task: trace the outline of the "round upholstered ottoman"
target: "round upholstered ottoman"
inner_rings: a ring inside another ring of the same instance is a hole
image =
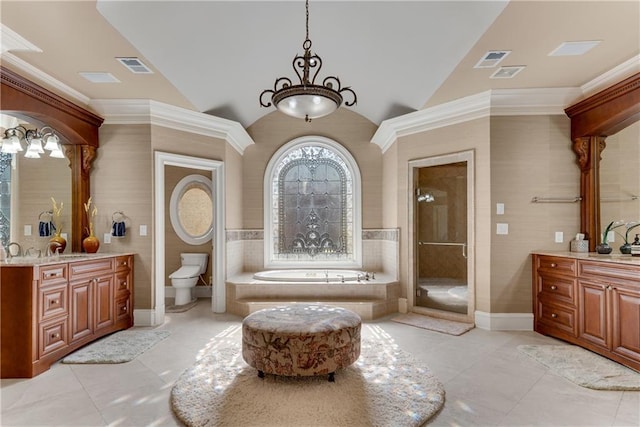
[[[258,376],[263,377],[265,373],[286,376],[302,376],[329,375],[329,381],[333,381],[335,371],[348,366],[355,362],[360,355],[361,319],[356,313],[339,307],[317,304],[292,304],[284,306],[266,309],[252,313],[243,320],[242,335],[242,356],[247,363],[258,370]]]

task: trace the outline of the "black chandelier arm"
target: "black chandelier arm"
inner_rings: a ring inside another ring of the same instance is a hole
[[[350,102],[346,100],[345,101],[345,106],[349,106],[349,107],[357,104],[357,96],[355,92],[349,87],[346,87],[338,91],[340,92],[338,93],[342,94],[345,92],[347,92],[351,94],[353,98],[354,99]]]
[[[273,91],[275,90],[266,89],[261,93],[259,98],[260,104],[263,107],[269,107],[272,105],[271,98],[275,92]],[[266,104],[263,100],[263,96],[266,94],[270,94],[272,95],[268,98],[269,100]]]

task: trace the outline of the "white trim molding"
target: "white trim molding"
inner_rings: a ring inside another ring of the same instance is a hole
[[[475,324],[477,328],[488,330],[519,331],[533,331],[533,324],[534,318],[532,313],[491,313],[479,311],[475,311]]]
[[[39,53],[43,53],[41,49],[14,31],[4,24],[0,23],[0,48],[2,53],[10,51],[27,51]]]
[[[383,153],[400,137],[410,135],[457,124],[492,115],[496,116],[513,115],[563,115],[565,108],[581,96],[582,92],[579,88],[546,88],[544,89],[507,89],[491,90],[431,107],[394,118],[383,121],[374,135],[371,142],[380,146]]]
[[[639,72],[640,72],[640,54],[633,57],[619,65],[581,86],[581,89],[584,97],[587,97],[616,83]]]
[[[97,99],[90,102],[90,106],[100,115],[104,118],[104,124],[150,124],[201,135],[224,139],[237,151],[242,155],[246,147],[255,143],[243,127],[238,122],[183,108],[147,99],[128,100],[124,99]]]
[[[491,91],[481,93],[414,112],[401,116],[383,121],[370,142],[380,146],[383,153],[387,151],[399,137],[405,136],[468,121],[487,116],[489,112]]]
[[[213,185],[214,217],[214,232],[212,240],[213,265],[212,300],[212,311],[222,313],[226,311],[226,301],[225,280],[226,270],[225,265],[226,243],[225,218],[225,196],[224,163],[220,161],[156,151],[154,155],[154,219],[154,271],[152,281],[155,285],[155,311],[153,315],[154,325],[164,323],[165,305],[165,241],[164,237],[165,229],[165,166],[173,166],[204,170],[210,172]]]

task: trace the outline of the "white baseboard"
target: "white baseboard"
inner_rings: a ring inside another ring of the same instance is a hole
[[[399,298],[398,301],[398,310],[399,312],[404,314],[408,313],[408,302],[407,298]]]
[[[500,330],[523,331],[533,331],[533,313],[491,313],[476,311],[475,314],[475,324],[477,328],[488,330]]]
[[[156,326],[155,317],[156,319],[156,311],[152,309],[134,309],[134,326]]]

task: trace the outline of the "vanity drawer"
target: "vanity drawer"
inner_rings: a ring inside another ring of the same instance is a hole
[[[116,265],[115,268],[117,272],[124,271],[128,271],[131,269],[131,265],[132,261],[130,256],[117,256],[115,260]]]
[[[637,282],[640,286],[640,270],[637,266],[631,265],[615,264],[606,262],[580,261],[578,265],[579,276],[601,276],[606,280],[613,278],[625,279]]]
[[[128,296],[130,293],[130,276],[129,272],[118,272],[115,276],[115,284],[116,298],[124,296]]]
[[[577,336],[576,310],[571,308],[543,302],[539,300],[538,303],[538,316],[537,321],[549,328],[568,333],[575,337]]]
[[[537,261],[536,269],[541,272],[562,274],[575,276],[578,268],[576,267],[577,261],[574,259],[562,257],[557,257],[540,255],[536,257]]]
[[[39,276],[40,286],[47,286],[52,284],[61,283],[66,283],[68,278],[68,265],[65,263],[59,263],[61,264],[56,264],[40,267],[39,272]]]
[[[93,278],[99,275],[107,273],[112,273],[114,270],[114,258],[104,258],[95,260],[72,262],[74,263],[69,263],[70,277],[71,280],[88,277]]]
[[[59,349],[66,347],[68,343],[68,337],[67,333],[68,329],[68,317],[66,317],[52,321],[39,324],[39,338],[38,353],[40,358]]]
[[[123,298],[116,301],[115,311],[116,309],[116,322],[125,319],[129,319],[131,316],[131,302],[130,298]]]
[[[61,315],[68,315],[68,288],[66,283],[55,285],[45,287],[40,287],[39,292],[39,320],[44,320]]]
[[[577,280],[564,276],[546,275],[540,274],[538,277],[538,289],[539,297],[547,300],[560,301],[574,305],[577,303],[576,297],[577,293]]]

